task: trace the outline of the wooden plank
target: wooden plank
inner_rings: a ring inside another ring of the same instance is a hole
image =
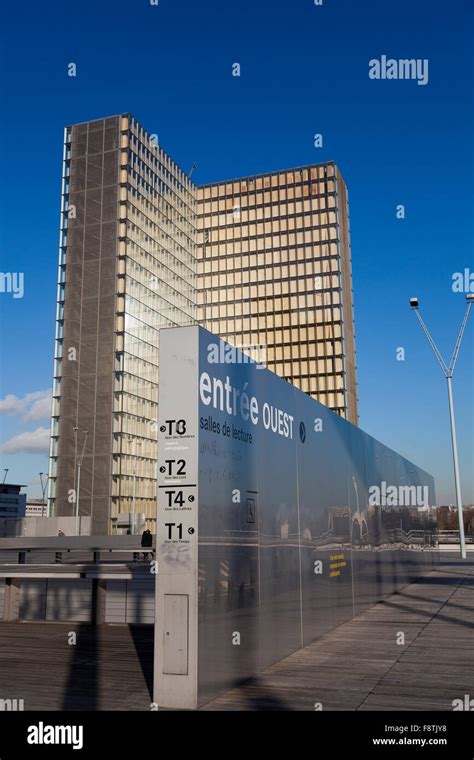
[[[219,697],[202,708],[208,710],[314,710],[317,703],[321,703],[324,710],[452,710],[452,701],[472,692],[474,665],[471,654],[474,626],[474,561],[469,559],[464,565],[446,563],[416,584],[411,585],[265,670],[256,677]],[[95,628],[87,624],[67,623],[13,623],[0,623],[0,676],[3,698],[24,698],[26,709],[150,710],[153,649],[153,626],[103,625]],[[396,636],[400,630],[405,634],[405,644],[397,645]],[[69,643],[71,631],[77,634],[76,645]]]
[[[65,709],[114,710],[150,710],[153,649],[153,626],[92,626],[88,624],[41,623],[0,624],[0,674],[4,698],[17,696],[25,700],[25,710],[61,710]],[[71,644],[71,631],[77,634],[76,644]]]
[[[410,585],[309,645],[272,666],[245,684],[222,695],[201,708],[207,710],[314,710],[317,702],[326,710],[452,710],[452,701],[472,691],[474,680],[474,664],[471,656],[474,627],[474,600],[472,593],[474,578],[474,563],[472,559],[461,565],[444,564],[417,583]],[[405,645],[396,644],[396,633],[402,631],[405,635]]]

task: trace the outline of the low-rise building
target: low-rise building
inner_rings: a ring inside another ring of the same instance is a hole
[[[21,489],[25,487],[24,485],[2,483],[0,486],[0,518],[12,518],[25,517],[26,509],[26,494],[21,494]]]
[[[43,499],[39,498],[28,498],[26,502],[26,517],[47,517],[47,507],[46,503]]]

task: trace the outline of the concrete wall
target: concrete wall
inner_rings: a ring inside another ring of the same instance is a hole
[[[23,536],[30,537],[57,536],[60,529],[66,536],[71,536],[76,535],[76,521],[74,517],[28,517],[24,518],[16,518],[0,519],[0,537],[18,537]],[[81,516],[79,519],[79,535],[90,535],[91,521],[90,516]]]
[[[21,620],[30,621],[91,622],[91,609],[92,593],[90,580],[41,580],[27,579],[21,581],[19,616]],[[126,581],[107,580],[106,585],[106,608],[105,623],[154,624],[154,575],[142,578]],[[0,614],[3,618],[3,602],[5,585],[3,581],[0,585]]]

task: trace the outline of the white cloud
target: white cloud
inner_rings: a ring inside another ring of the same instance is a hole
[[[22,414],[25,421],[35,421],[49,418],[51,413],[51,390],[36,391],[28,394],[21,398],[13,394],[9,394],[0,400],[0,415],[18,416]]]
[[[16,396],[12,394],[8,394],[4,399],[0,399],[0,414],[9,415],[16,415],[20,414],[23,410],[24,406],[22,401]]]
[[[52,401],[50,392],[48,391],[46,395],[34,402],[28,412],[24,415],[23,419],[26,421],[37,421],[47,419],[51,416],[51,405]]]
[[[0,450],[4,453],[10,454],[17,453],[41,453],[49,451],[50,437],[50,432],[49,428],[43,427],[39,427],[34,431],[24,432],[16,435],[1,445]]]

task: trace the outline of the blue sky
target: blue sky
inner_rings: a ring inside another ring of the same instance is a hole
[[[312,0],[245,0],[235,3],[160,0],[156,7],[147,0],[83,0],[79,3],[11,3],[1,34],[0,91],[3,115],[0,127],[0,251],[2,272],[25,272],[25,294],[21,300],[0,292],[1,339],[0,394],[0,468],[9,467],[8,480],[28,484],[30,496],[40,495],[38,472],[47,470],[47,392],[51,384],[56,288],[62,137],[64,125],[130,110],[186,171],[197,161],[194,179],[199,183],[332,159],[337,162],[349,187],[359,392],[361,427],[435,475],[439,504],[454,500],[448,414],[445,381],[407,303],[411,294],[420,297],[423,314],[446,358],[450,355],[464,310],[464,294],[452,292],[452,273],[473,269],[473,164],[472,2],[453,0],[447,5],[424,0],[375,1],[327,0],[317,7]],[[454,382],[464,503],[474,503],[473,380],[474,314],[462,348]],[[369,60],[382,57],[429,59],[429,81],[425,87],[412,80],[369,80]],[[324,148],[314,148],[314,133],[323,134]],[[77,77],[67,77],[67,65],[76,62]],[[396,219],[396,205],[405,205],[406,218]],[[241,77],[231,76],[234,62],[241,64]],[[398,347],[405,348],[405,361],[395,360]]]

